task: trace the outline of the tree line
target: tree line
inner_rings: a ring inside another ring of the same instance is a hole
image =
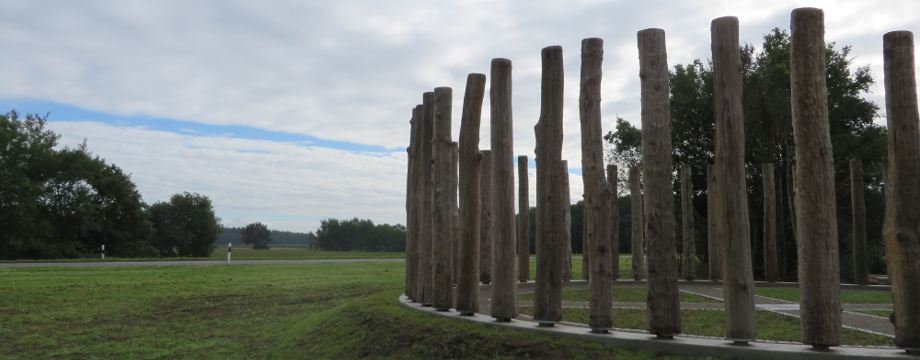
[[[374,224],[372,220],[355,218],[344,220],[330,218],[322,221],[315,234],[315,241],[316,247],[322,250],[335,251],[385,251],[400,252],[405,251],[406,227],[400,224],[393,225],[387,224]]]
[[[795,157],[791,120],[790,53],[790,39],[786,30],[774,29],[764,37],[760,51],[748,44],[741,47],[745,144],[745,164],[747,179],[753,262],[756,274],[762,273],[763,243],[763,204],[761,163],[773,163],[775,167],[779,214],[778,219],[778,252],[784,263],[783,270],[786,279],[793,279],[796,271],[796,248],[794,234],[793,176]],[[865,174],[868,243],[870,255],[870,271],[884,273],[883,249],[880,237],[884,204],[881,169],[886,157],[887,129],[872,122],[880,116],[879,107],[864,97],[874,80],[868,66],[855,66],[849,47],[827,42],[825,49],[830,132],[834,155],[835,181],[841,261],[841,274],[846,280],[852,272],[851,245],[851,209],[848,160],[853,158],[861,160],[867,170]],[[714,144],[713,74],[711,62],[696,60],[691,63],[674,66],[670,74],[670,100],[673,130],[672,134],[675,201],[679,202],[678,168],[685,164],[692,166],[697,249],[704,249],[707,236],[706,213],[707,165],[713,162]],[[641,160],[641,131],[623,119],[618,119],[614,130],[604,136],[609,144],[608,158],[623,171]],[[621,229],[629,220],[621,217]],[[698,253],[707,262],[705,251]],[[678,205],[676,215],[679,220],[681,210]],[[621,189],[629,189],[622,182]]]
[[[88,150],[85,142],[76,148],[58,147],[59,135],[46,128],[47,115],[27,114],[23,116],[14,111],[0,115],[0,225],[0,258],[11,259],[71,258],[97,256],[104,244],[107,256],[130,257],[163,256],[208,256],[213,249],[220,227],[210,199],[203,195],[187,192],[173,195],[168,201],[146,204],[128,174]]]

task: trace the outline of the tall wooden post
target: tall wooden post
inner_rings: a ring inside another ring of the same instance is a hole
[[[571,201],[567,160],[562,160],[563,177],[562,194],[562,201],[564,208],[564,225],[565,231],[564,240],[564,251],[562,275],[564,281],[571,281],[573,270],[572,236]]]
[[[530,240],[529,209],[528,157],[525,154],[517,157],[518,175],[518,209],[517,234],[518,281],[525,282],[529,281],[530,264],[529,266],[530,253],[529,238]]]
[[[450,143],[451,162],[451,166],[449,199],[451,204],[451,214],[452,234],[451,251],[452,279],[455,285],[458,279],[459,257],[460,237],[459,208],[458,201],[459,179],[459,146],[457,142]]]
[[[493,207],[494,211],[493,238],[493,278],[491,312],[496,321],[509,321],[517,315],[515,275],[516,267],[515,238],[514,179],[512,121],[512,101],[511,61],[506,59],[493,59],[491,65],[490,108],[491,112],[491,140],[493,156],[493,176],[494,192]]]
[[[582,40],[582,59],[580,96],[579,103],[581,126],[582,154],[582,170],[585,193],[585,218],[587,225],[588,244],[587,253],[590,260],[589,293],[589,325],[593,332],[607,332],[612,326],[611,308],[612,302],[611,286],[612,272],[610,221],[611,192],[606,180],[603,155],[603,147],[600,104],[603,51],[603,40],[598,38],[590,38]]]
[[[589,280],[590,276],[590,263],[591,257],[589,256],[590,240],[591,240],[588,236],[587,211],[585,211],[584,203],[586,204],[584,193],[582,197],[583,202],[581,227],[580,229],[582,237],[582,278],[585,280]]]
[[[745,141],[742,95],[741,65],[739,47],[739,26],[737,17],[720,17],[711,22],[711,42],[713,65],[714,106],[716,115],[715,170],[720,193],[718,206],[720,226],[722,256],[725,268],[723,286],[726,314],[726,337],[742,344],[756,337],[756,326],[754,318],[754,288],[749,227],[746,180],[744,171]]]
[[[774,168],[773,163],[766,163],[762,165],[764,226],[764,266],[765,280],[772,282],[780,280],[780,275],[779,260],[777,248],[777,213]]]
[[[453,212],[451,196],[451,165],[453,158],[451,147],[451,104],[452,90],[447,87],[437,87],[434,92],[433,111],[434,125],[433,140],[433,158],[432,162],[434,179],[433,202],[433,240],[432,244],[434,264],[434,296],[433,305],[437,311],[446,311],[453,306],[452,252],[453,240]]]
[[[634,280],[642,280],[645,276],[645,248],[643,199],[641,187],[641,169],[637,166],[633,166],[629,168],[629,177],[631,196],[631,244],[632,268]]]
[[[405,253],[405,292],[408,298],[415,301],[415,274],[416,252],[415,248],[417,235],[417,216],[416,195],[415,193],[417,185],[416,178],[416,172],[418,149],[420,121],[419,106],[412,108],[412,116],[410,120],[410,143],[407,149],[408,157],[406,203],[407,218],[406,219],[407,231]]]
[[[886,211],[884,233],[888,269],[892,285],[892,295],[895,313],[895,344],[920,354],[920,205],[920,122],[917,100],[914,55],[914,45],[912,33],[905,31],[885,33],[883,42],[886,102],[889,135],[887,179],[885,191],[886,195]]]
[[[620,263],[619,259],[620,255],[620,239],[618,199],[617,182],[618,177],[617,166],[609,163],[606,168],[608,184],[610,188],[611,194],[610,211],[611,215],[610,220],[610,244],[612,263],[611,262],[612,276],[612,280],[617,280],[620,276],[619,269]]]
[[[571,255],[563,247],[568,246],[569,226],[567,216],[568,205],[565,201],[568,197],[567,169],[561,158],[563,135],[563,96],[564,80],[562,47],[552,46],[542,49],[541,108],[539,121],[535,127],[537,166],[537,210],[535,221],[539,227],[536,234],[537,264],[536,284],[534,296],[534,319],[546,327],[562,320],[561,296],[562,282],[566,264],[565,257]]]
[[[484,284],[488,284],[492,283],[493,264],[492,261],[493,235],[493,204],[494,200],[493,189],[493,179],[492,154],[491,150],[481,150],[482,159],[480,164],[481,174],[481,209],[480,214],[481,218],[480,227],[480,281]]]
[[[434,92],[425,92],[423,96],[422,121],[420,132],[422,136],[420,144],[420,162],[421,184],[423,188],[421,192],[420,221],[421,228],[418,245],[420,264],[417,274],[419,286],[419,297],[423,306],[432,306],[434,302],[433,294],[434,290],[432,240],[434,236],[432,229],[433,196],[432,155],[433,127],[433,112]]]
[[[707,181],[708,185],[707,192],[707,213],[708,235],[708,247],[707,245],[709,264],[709,280],[718,281],[722,279],[722,254],[720,245],[719,228],[718,224],[719,220],[718,205],[720,201],[718,197],[718,189],[715,171],[712,165],[707,165]]]
[[[462,315],[472,315],[479,311],[480,231],[482,202],[480,197],[481,175],[480,165],[482,156],[478,148],[482,105],[486,78],[484,74],[468,74],[464,98],[459,139],[459,176],[460,238],[459,262],[455,308]]]
[[[796,166],[795,171],[795,202],[797,223],[796,234],[798,246],[801,317],[803,343],[822,349],[840,344],[841,310],[839,295],[839,256],[834,183],[833,153],[829,132],[828,108],[826,88],[823,10],[812,8],[800,8],[793,10],[791,18],[791,94]]]
[[[638,32],[638,44],[640,64],[642,139],[642,175],[645,186],[644,208],[645,222],[645,237],[648,243],[648,287],[649,331],[661,338],[670,338],[681,332],[680,306],[677,279],[678,275],[671,175],[671,120],[669,98],[669,78],[664,29],[646,29]]]
[[[866,212],[864,192],[863,173],[862,162],[858,159],[854,158],[849,161],[850,169],[852,212],[852,237],[854,282],[858,284],[868,284],[868,260],[866,238]]]
[[[680,173],[681,187],[682,221],[682,254],[682,269],[684,278],[691,281],[695,279],[696,275],[695,227],[694,221],[693,195],[691,173],[691,169],[689,165],[682,165]]]

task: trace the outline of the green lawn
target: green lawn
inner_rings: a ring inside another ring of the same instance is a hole
[[[620,273],[620,279],[632,279],[632,262],[631,255],[628,254],[620,256],[620,261],[619,265]],[[577,279],[575,280],[583,279],[582,264],[582,254],[572,254],[572,279]],[[530,272],[530,280],[534,280],[536,277],[536,255],[531,255],[529,260]]]
[[[890,292],[886,291],[870,290],[840,290],[840,296],[842,303],[861,304],[892,304]],[[800,298],[800,292],[798,288],[756,288],[755,291],[757,295],[795,302],[799,302]]]
[[[757,324],[758,339],[797,342],[801,340],[799,319],[764,311],[756,311],[755,316]],[[724,311],[714,310],[681,310],[682,329],[684,334],[719,337],[724,336],[725,324],[726,319]],[[647,310],[626,309],[612,309],[612,315],[615,328],[647,330]],[[865,333],[848,329],[843,329],[842,336],[843,345],[894,346],[893,339],[887,337]],[[588,323],[588,309],[563,309],[563,321],[582,323]],[[521,313],[533,315],[533,309],[521,307]]]
[[[639,302],[644,303],[647,298],[647,287],[643,286],[621,286],[612,287],[613,301],[622,302]],[[588,289],[568,289],[562,291],[562,299],[565,301],[589,301]],[[708,303],[719,303],[719,301],[696,295],[680,292],[681,302]],[[533,300],[533,293],[524,293],[518,297],[522,300]]]
[[[372,252],[350,251],[323,251],[297,246],[281,246],[273,247],[268,250],[254,250],[250,247],[235,247],[232,253],[232,259],[241,260],[264,260],[322,259],[347,259],[390,258],[404,258],[404,252]],[[226,260],[226,248],[217,247],[209,257],[154,258],[127,258],[107,257],[104,261],[100,258],[61,259],[23,260],[16,260],[11,262],[90,262],[113,261],[184,261],[207,260]]]
[[[443,319],[401,307],[395,298],[403,291],[403,263],[362,263],[356,264],[257,265],[245,266],[102,268],[66,268],[0,269],[0,359],[60,358],[65,359],[105,358],[120,359],[149,358],[193,358],[197,359],[262,358],[347,359],[364,357],[385,358],[453,358],[476,359],[505,358],[645,359],[657,357],[651,353],[620,350],[598,343],[491,327],[468,322]]]

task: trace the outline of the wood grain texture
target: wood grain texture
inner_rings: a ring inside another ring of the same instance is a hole
[[[433,196],[432,228],[433,236],[432,247],[434,284],[433,303],[434,308],[442,311],[449,309],[453,306],[453,266],[452,262],[453,232],[453,204],[451,188],[451,165],[453,161],[451,134],[451,108],[452,90],[447,87],[439,87],[434,90],[433,111],[433,156],[432,160],[433,172]]]
[[[913,34],[904,30],[886,33],[883,40],[886,102],[889,137],[886,195],[886,211],[884,231],[887,264],[892,286],[892,295],[895,313],[895,341],[898,346],[920,350],[920,205],[920,127],[917,100]]]
[[[715,281],[720,281],[722,278],[722,256],[720,242],[718,220],[719,217],[717,207],[719,202],[718,193],[718,188],[716,180],[715,171],[712,165],[707,165],[707,206],[708,244],[707,244],[709,267],[709,279]]]
[[[493,235],[493,178],[492,155],[491,150],[481,150],[482,156],[480,166],[481,177],[480,182],[481,186],[480,237],[480,281],[484,284],[490,284],[492,281],[493,266],[492,259]]]
[[[562,320],[561,294],[565,262],[564,256],[571,255],[564,250],[568,240],[567,205],[568,194],[567,169],[561,158],[563,135],[563,98],[564,80],[562,47],[552,46],[542,49],[541,107],[539,120],[535,127],[537,166],[537,211],[535,219],[537,227],[536,241],[537,253],[537,268],[534,298],[534,320],[543,323],[554,323]]]
[[[693,205],[693,195],[691,175],[691,169],[689,165],[683,165],[680,170],[682,225],[682,274],[684,278],[691,281],[695,279],[697,270],[696,262],[694,210]]]
[[[593,331],[605,331],[613,326],[610,308],[612,304],[611,284],[612,272],[612,262],[610,245],[611,195],[610,188],[606,180],[604,162],[600,104],[603,54],[603,41],[597,37],[582,40],[581,82],[579,104],[581,127],[582,153],[582,176],[585,193],[585,218],[587,226],[587,254],[590,261],[589,270],[589,325]]]
[[[643,198],[641,187],[641,169],[637,166],[633,166],[629,168],[629,177],[631,200],[631,245],[632,269],[634,280],[641,280],[645,278],[646,271],[645,262],[645,248]]]
[[[669,77],[665,44],[665,32],[661,29],[646,29],[638,32],[638,43],[640,66],[642,141],[642,176],[644,184],[644,222],[648,256],[648,289],[649,331],[660,337],[670,337],[681,332],[675,228],[672,182],[671,135],[671,120],[669,98]]]
[[[798,267],[801,295],[800,302],[803,343],[819,348],[840,345],[841,309],[839,294],[839,256],[834,183],[833,153],[830,141],[825,66],[824,20],[822,10],[811,8],[794,9],[791,18],[791,47],[790,51],[792,115],[796,165],[794,175],[795,183],[796,237],[798,245]]]
[[[528,214],[529,208],[528,159],[526,155],[522,155],[517,157],[518,181],[518,198],[517,237],[516,251],[517,249],[518,282],[526,282],[529,280],[530,266],[529,262],[530,258],[530,227]]]
[[[450,188],[448,198],[450,202],[451,216],[451,229],[452,233],[451,244],[451,257],[452,281],[455,286],[458,278],[459,257],[460,235],[459,208],[458,203],[459,177],[459,146],[457,142],[451,142],[450,147],[451,162],[450,165]]]
[[[425,92],[423,96],[422,127],[420,131],[422,135],[420,146],[420,165],[422,192],[421,196],[420,219],[421,228],[418,245],[420,264],[418,272],[419,292],[419,297],[423,306],[433,306],[433,287],[434,283],[433,270],[432,245],[433,234],[432,230],[433,186],[432,165],[433,115],[433,108],[434,92]]]
[[[739,28],[738,19],[734,17],[721,17],[712,21],[711,27],[714,103],[716,122],[715,167],[720,194],[718,210],[722,237],[721,247],[724,264],[723,281],[726,315],[726,337],[738,341],[750,340],[756,338],[756,325],[754,317],[754,289],[745,170],[745,141],[742,93],[741,65],[739,47]]]
[[[854,158],[849,161],[850,172],[851,194],[852,220],[852,237],[853,281],[858,284],[868,284],[868,258],[866,238],[866,211],[863,176],[863,168],[860,160]]]
[[[764,163],[762,167],[763,199],[763,209],[764,219],[763,221],[764,251],[763,255],[765,280],[771,282],[780,281],[780,274],[779,261],[777,247],[777,220],[776,191],[774,169],[773,163]]]
[[[416,171],[418,150],[420,121],[420,106],[417,106],[412,109],[412,113],[410,121],[410,144],[407,149],[408,157],[406,202],[407,222],[405,268],[405,293],[411,300],[415,301],[416,297],[415,285],[416,285],[415,279],[417,258],[416,239],[418,237],[417,218],[418,217],[416,199],[417,199],[416,188],[417,188]]]
[[[564,205],[564,226],[565,230],[564,241],[564,248],[565,254],[563,260],[563,270],[562,274],[564,282],[572,280],[573,266],[572,231],[571,208],[571,202],[570,187],[568,171],[568,164],[567,160],[562,160],[562,165],[560,166],[564,169],[563,178],[562,194],[563,198],[562,201]]]
[[[494,189],[493,208],[493,278],[491,312],[493,317],[500,321],[509,321],[517,315],[516,292],[516,262],[515,209],[512,121],[512,94],[511,61],[506,59],[492,59],[491,66],[490,109],[493,180]]]
[[[466,83],[459,138],[459,186],[460,236],[459,261],[457,285],[457,297],[455,301],[455,309],[462,314],[472,315],[479,311],[480,249],[480,231],[482,202],[480,197],[481,181],[481,153],[479,149],[481,113],[486,79],[485,74],[468,74]]]
[[[618,172],[617,166],[609,163],[606,168],[608,185],[611,191],[610,214],[610,245],[612,262],[611,266],[612,270],[611,278],[616,281],[620,276],[619,268],[620,246],[620,232],[618,198],[617,182]]]

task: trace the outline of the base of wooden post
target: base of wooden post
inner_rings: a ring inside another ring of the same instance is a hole
[[[462,316],[473,316],[476,314],[473,312],[460,312],[459,315]]]
[[[502,317],[504,318],[495,318],[495,322],[504,323],[506,323],[511,322],[511,318],[506,318]]]
[[[437,307],[436,306],[435,311],[442,312],[446,312],[450,310],[450,308],[443,308]]]
[[[547,322],[541,321],[539,322],[538,323],[538,327],[545,327],[543,328],[550,327],[554,327],[556,323],[552,322]]]
[[[813,343],[812,348],[813,351],[826,352],[830,351],[830,346],[828,345],[820,345],[814,344]]]
[[[424,302],[422,305],[422,307],[431,307],[434,305],[430,303],[425,304]]]
[[[656,334],[656,338],[659,340],[673,340],[674,338],[675,337],[671,334]]]
[[[592,333],[599,334],[605,334],[609,333],[609,328],[593,328],[589,331]]]
[[[905,353],[909,355],[920,356],[920,348],[905,348]]]
[[[728,339],[732,341],[732,345],[737,346],[750,346],[749,340],[743,339]]]

